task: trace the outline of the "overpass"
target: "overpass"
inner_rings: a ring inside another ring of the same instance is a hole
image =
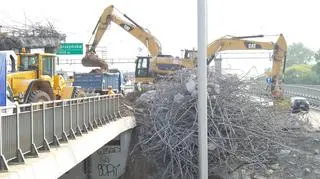
[[[113,96],[97,96],[74,99],[53,101],[34,104],[26,104],[0,108],[0,178],[58,178],[102,147],[107,143],[120,135],[122,157],[124,152],[127,152],[129,136],[123,135],[129,132],[125,132],[135,127],[135,121],[132,116],[126,117],[121,117],[120,110],[120,95]],[[284,85],[284,89],[287,96],[303,96],[308,98],[313,105],[320,106],[320,89],[309,87],[290,85]],[[125,169],[123,165],[119,174]]]
[[[121,117],[120,110],[120,95],[110,96],[106,95],[65,100],[61,100],[32,104],[26,104],[0,108],[0,178],[57,178],[59,177],[113,139],[128,130],[135,127],[135,121],[132,116],[126,117]],[[122,142],[127,144],[120,147],[128,147],[128,141]],[[129,138],[121,137],[121,140],[129,140]]]

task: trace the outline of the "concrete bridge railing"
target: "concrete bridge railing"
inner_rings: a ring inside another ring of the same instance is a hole
[[[38,157],[39,151],[50,151],[50,146],[59,146],[61,142],[66,143],[68,140],[73,139],[99,127],[111,121],[117,120],[120,114],[119,110],[120,106],[119,95],[111,96],[103,96],[89,97],[65,100],[54,101],[39,103],[18,105],[11,107],[0,107],[0,172],[7,171],[9,170],[8,164],[12,163],[17,164],[23,164],[26,157]]]

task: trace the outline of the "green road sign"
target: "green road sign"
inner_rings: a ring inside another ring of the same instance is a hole
[[[61,43],[59,48],[57,50],[57,55],[83,55],[83,44],[81,43]]]

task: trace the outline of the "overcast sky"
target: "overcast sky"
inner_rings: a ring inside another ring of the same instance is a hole
[[[180,49],[197,47],[197,0],[80,0],[57,0],[53,1],[43,0],[11,0],[3,2],[0,7],[0,24],[9,25],[13,23],[21,24],[48,20],[54,23],[61,32],[66,33],[68,42],[82,42],[86,43],[89,39],[92,31],[104,8],[112,4],[118,9],[133,19],[142,26],[148,29],[160,40],[164,54],[171,54],[176,56],[180,56]],[[302,42],[308,47],[314,50],[320,48],[320,29],[318,17],[320,16],[319,3],[317,0],[294,0],[288,1],[282,0],[208,0],[208,43],[225,35],[248,35],[265,34],[270,35],[282,33],[284,34],[289,44],[296,42]],[[108,47],[108,57],[121,57],[126,58],[146,54],[147,50],[141,43],[113,23],[107,32],[99,45]],[[239,64],[236,61],[231,64]]]

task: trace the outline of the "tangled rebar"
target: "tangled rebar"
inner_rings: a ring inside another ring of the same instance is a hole
[[[303,122],[297,117],[290,114],[289,110],[278,109],[268,96],[256,96],[257,93],[250,92],[250,87],[253,82],[247,82],[231,75],[218,78],[213,71],[209,70],[208,83],[208,149],[209,175],[219,174],[222,175],[230,174],[244,166],[249,166],[255,169],[266,169],[266,166],[274,163],[278,157],[275,155],[283,149],[287,149],[294,150],[293,145],[298,138],[302,140],[306,138],[303,131]],[[187,179],[198,178],[198,132],[197,109],[197,88],[195,71],[189,70],[181,70],[174,74],[157,83],[155,91],[149,91],[142,95],[136,102],[135,116],[139,125],[138,132],[138,144],[136,145],[144,156],[156,166],[156,178],[180,178]],[[265,87],[261,87],[261,94],[265,93]]]
[[[52,48],[56,48],[59,46],[60,42],[65,40],[66,35],[59,32],[57,30],[52,23],[48,22],[47,24],[41,24],[37,23],[30,25],[26,27],[10,26],[3,26],[0,35],[0,50],[5,50],[20,49],[24,47],[27,48],[43,48],[47,47]]]

